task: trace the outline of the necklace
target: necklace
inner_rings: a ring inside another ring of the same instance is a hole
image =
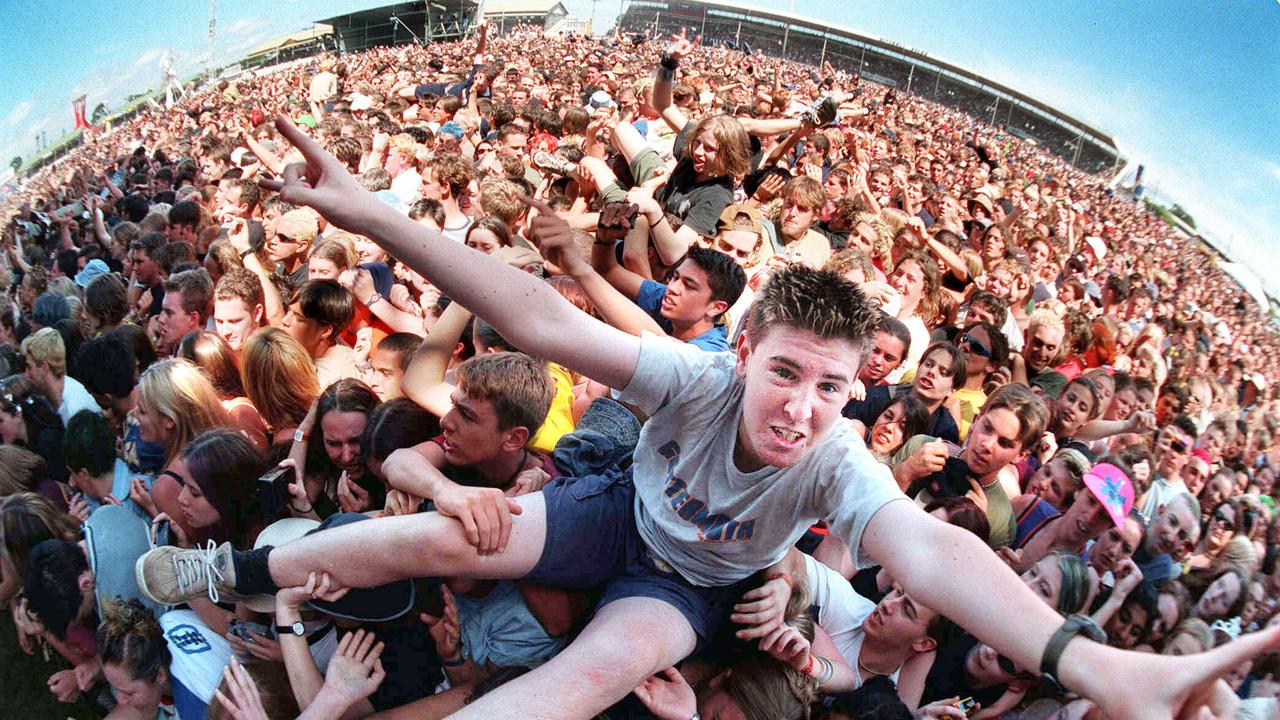
[[[883,673],[875,671],[870,668],[861,660],[861,647],[855,662],[859,671],[871,677],[883,675],[883,676],[890,677],[899,671],[905,663],[905,660],[898,665],[892,672],[887,673]]]
[[[984,492],[989,489],[995,486],[999,481],[999,477],[997,473],[997,477],[987,484],[981,484],[980,482],[980,487]]]

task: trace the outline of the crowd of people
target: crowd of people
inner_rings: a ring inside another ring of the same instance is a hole
[[[321,57],[223,80],[171,108],[150,107],[31,177],[5,202],[0,330],[0,590],[23,650],[62,658],[46,689],[65,703],[84,697],[112,718],[857,718],[861,719],[1276,717],[1280,519],[1272,493],[1278,462],[1277,335],[1213,257],[1095,177],[997,127],[839,69],[700,45],[697,38],[548,37],[524,27],[497,38],[483,22],[467,40]]]

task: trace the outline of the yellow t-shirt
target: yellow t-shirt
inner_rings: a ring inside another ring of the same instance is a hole
[[[961,409],[961,416],[958,423],[959,429],[959,435],[962,442],[967,436],[967,432],[986,401],[987,397],[981,388],[977,389],[966,389],[962,388],[954,391],[953,395],[959,401]]]
[[[571,375],[566,369],[555,363],[548,363],[548,369],[556,386],[556,392],[546,418],[528,445],[530,449],[549,454],[553,451],[560,437],[575,430],[572,410],[574,397]]]

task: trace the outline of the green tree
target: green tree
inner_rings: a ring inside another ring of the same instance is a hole
[[[16,156],[11,159],[10,166],[13,170],[16,173],[21,166],[22,166],[23,160],[20,156]]]
[[[1192,228],[1196,228],[1196,223],[1194,219],[1187,211],[1175,203],[1173,206],[1169,208],[1169,213],[1178,218]]]
[[[1169,224],[1173,224],[1172,215],[1168,209],[1161,205],[1148,199],[1143,199],[1144,205],[1147,211],[1159,217]]]
[[[91,116],[91,122],[96,125],[107,115],[107,109],[104,103],[98,103],[93,110]]]

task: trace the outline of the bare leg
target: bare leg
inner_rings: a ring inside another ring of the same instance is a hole
[[[585,156],[578,161],[578,173],[589,177],[597,189],[601,191],[618,181],[616,176],[605,161],[595,157]]]
[[[425,577],[467,577],[489,579],[511,579],[523,577],[533,569],[541,556],[546,534],[545,504],[541,492],[518,497],[523,513],[514,517],[510,539],[505,552],[482,556],[467,540],[460,521],[434,512],[385,518],[333,528],[298,540],[272,550],[268,559],[272,580],[281,588],[305,585],[309,572],[328,572],[338,584],[349,587],[371,587],[406,578]]]
[[[472,703],[450,717],[457,718],[489,718],[510,716],[512,708],[520,708],[519,717],[537,720],[590,719],[623,698],[648,677],[677,663],[693,651],[697,637],[684,616],[670,604],[653,598],[633,597],[612,602],[601,609],[575,641],[544,665],[506,684]]]
[[[614,144],[629,163],[642,151],[647,147],[647,142],[634,127],[630,122],[618,122],[613,127],[612,139]],[[642,179],[637,178],[636,183],[642,182]]]

